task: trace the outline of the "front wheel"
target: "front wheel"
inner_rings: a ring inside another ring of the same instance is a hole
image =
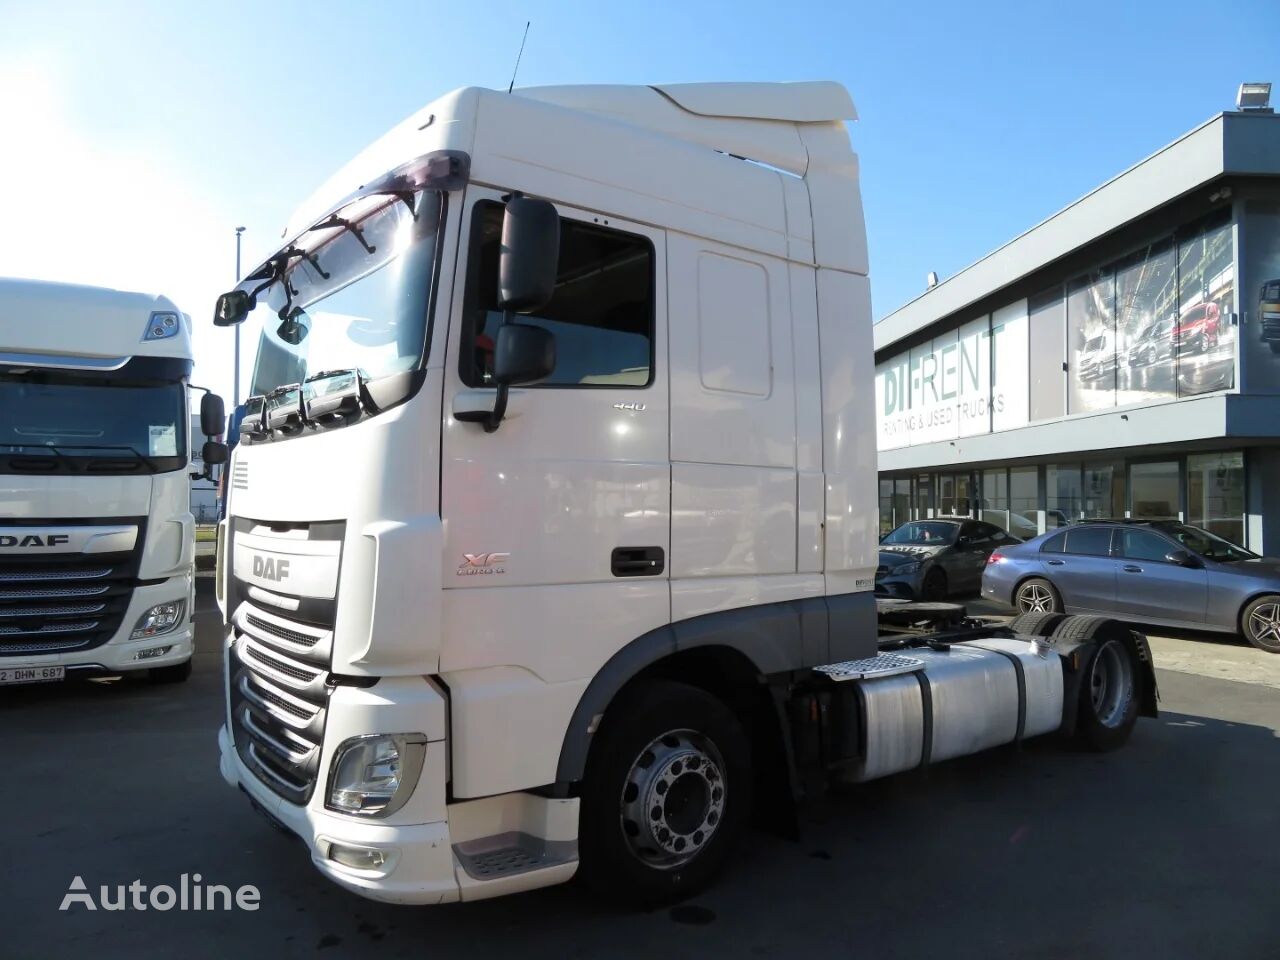
[[[1242,631],[1246,639],[1254,646],[1269,653],[1280,653],[1280,595],[1273,594],[1256,598],[1246,606],[1242,614]]]
[[[949,596],[949,586],[947,577],[944,571],[935,567],[929,571],[924,580],[921,589],[921,600],[928,602],[945,601]]]
[[[1049,581],[1042,578],[1031,578],[1019,585],[1014,596],[1014,606],[1022,613],[1062,613],[1062,601],[1057,591]]]
[[[707,887],[727,861],[744,832],[751,803],[751,768],[749,743],[737,718],[722,702],[700,689],[671,681],[652,681],[634,689],[611,706],[591,753],[582,792],[579,877],[594,891],[611,900],[649,905],[688,897]]]

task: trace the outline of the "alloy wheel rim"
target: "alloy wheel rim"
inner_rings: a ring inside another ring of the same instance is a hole
[[[674,730],[660,735],[639,753],[626,776],[621,797],[620,820],[624,838],[631,853],[647,865],[662,869],[673,869],[688,863],[707,845],[722,823],[727,792],[724,762],[714,743],[693,730]]]
[[[1047,588],[1037,584],[1028,584],[1019,593],[1019,605],[1023,612],[1051,612],[1053,599],[1051,593]]]
[[[1270,645],[1280,645],[1280,603],[1269,603],[1258,606],[1250,615],[1250,629],[1253,636],[1258,640]]]

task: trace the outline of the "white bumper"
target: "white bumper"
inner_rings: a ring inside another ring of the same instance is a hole
[[[38,655],[18,655],[1,659],[0,666],[16,669],[34,667],[60,666],[91,670],[99,668],[111,674],[180,664],[190,659],[194,649],[194,631],[192,617],[194,602],[194,582],[190,575],[170,577],[161,584],[139,586],[135,588],[127,611],[116,634],[107,643],[90,649]],[[130,635],[140,617],[151,606],[173,600],[186,600],[186,609],[182,623],[170,632],[140,640],[129,640]],[[157,648],[169,648],[162,655],[138,659],[139,655]]]

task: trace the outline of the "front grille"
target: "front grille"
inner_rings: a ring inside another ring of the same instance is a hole
[[[109,641],[120,629],[135,585],[144,533],[141,520],[132,520],[139,526],[134,548],[128,552],[105,554],[16,554],[0,558],[0,657],[65,652],[91,649]],[[38,527],[41,521],[23,520],[23,526]],[[43,521],[46,525],[78,523],[74,521]]]
[[[1268,339],[1280,339],[1280,319],[1264,317],[1262,321],[1262,335]]]
[[[244,490],[248,490],[248,466],[247,462],[237,462],[234,466],[232,472],[232,485],[233,489]]]
[[[242,761],[268,786],[291,803],[304,804],[310,799],[318,774],[329,688],[327,683],[332,649],[332,624],[322,625],[294,621],[242,601],[232,619],[233,644],[228,654],[229,706],[233,738]]]

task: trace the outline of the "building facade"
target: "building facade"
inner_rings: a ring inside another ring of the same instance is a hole
[[[881,530],[927,516],[967,515],[997,523],[1024,539],[1081,517],[1179,518],[1260,552],[1280,554],[1280,117],[1267,113],[1222,113],[882,320],[875,329]]]

